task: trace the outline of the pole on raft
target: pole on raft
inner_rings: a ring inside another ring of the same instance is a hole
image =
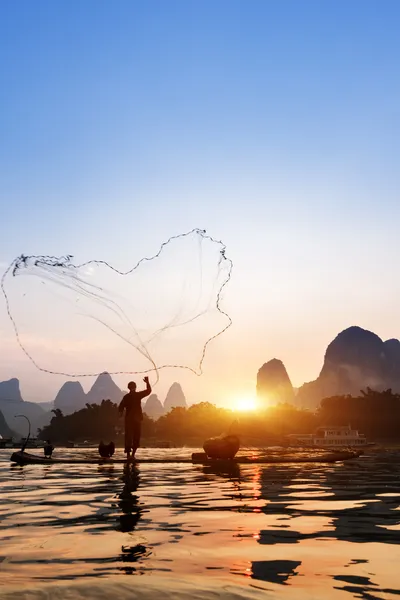
[[[24,452],[29,441],[31,432],[31,424],[29,418],[24,415],[15,415],[14,419],[15,418],[19,418],[20,417],[25,418],[28,422],[28,435],[21,449],[21,452]]]

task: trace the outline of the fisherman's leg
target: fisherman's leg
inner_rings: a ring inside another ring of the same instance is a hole
[[[133,430],[132,445],[132,457],[134,457],[137,450],[140,445],[141,431],[141,421],[136,421],[134,424]]]
[[[129,459],[133,443],[133,431],[132,422],[131,422],[127,420],[125,422],[125,452],[127,456],[127,459]]]

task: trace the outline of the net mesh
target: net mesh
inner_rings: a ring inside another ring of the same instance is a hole
[[[92,260],[76,265],[72,256],[19,256],[11,264],[2,277],[1,286],[6,302],[7,313],[12,323],[18,344],[29,359],[40,371],[73,378],[97,376],[106,370],[111,374],[155,374],[158,382],[160,370],[169,368],[184,369],[201,376],[206,353],[210,342],[225,332],[233,322],[221,306],[223,292],[231,277],[233,263],[226,255],[226,246],[199,228],[188,232],[174,236],[163,242],[155,255],[142,258],[128,271],[119,270],[104,260]]]

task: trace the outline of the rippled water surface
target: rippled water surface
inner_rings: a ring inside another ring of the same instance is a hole
[[[319,598],[394,598],[400,594],[400,452],[375,453],[342,464],[286,465],[245,465],[228,472],[190,464],[143,464],[137,467],[120,465],[37,465],[18,467],[9,462],[11,450],[0,450],[0,595],[8,589],[91,577],[100,578],[159,575],[170,578],[192,575],[207,581],[215,578],[247,587],[268,590],[277,597],[296,596]],[[189,456],[192,450],[141,450],[141,456]],[[73,454],[89,452],[75,449]],[[58,450],[59,457],[68,454]]]

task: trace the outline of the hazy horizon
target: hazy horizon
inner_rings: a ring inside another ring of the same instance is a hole
[[[205,376],[198,378],[179,369],[173,369],[160,373],[160,382],[153,387],[153,393],[157,395],[162,403],[164,401],[167,393],[172,383],[176,382],[181,385],[187,401],[189,405],[204,401],[209,401],[221,406],[228,408],[235,408],[235,401],[240,401],[241,398],[256,398],[256,377],[258,369],[265,363],[277,357],[273,357],[259,364],[255,370],[254,377],[253,388],[247,390],[242,394],[232,394],[230,398],[224,401],[212,396],[204,397],[198,394],[191,394],[186,390],[190,388],[191,379],[203,379]],[[40,391],[42,388],[40,381],[37,390],[37,396],[33,395],[28,383],[15,374],[6,379],[19,378],[22,400],[40,403],[45,403],[54,401],[56,395],[62,385],[67,381],[80,381],[85,393],[89,391],[98,376],[77,378],[66,378],[60,375],[50,375],[41,373],[43,379],[52,380],[54,385],[48,388],[49,392],[52,396],[42,396]],[[142,376],[132,375],[115,375],[111,373],[111,377],[121,390],[126,390],[128,381],[133,380],[137,382],[139,388],[144,387]],[[308,380],[309,381],[316,379],[320,372],[322,366],[326,348],[325,347],[322,357],[320,366],[312,379]],[[306,381],[301,382],[297,385],[291,378],[291,382],[295,390],[301,387]],[[154,379],[155,375],[151,374],[150,380]],[[30,361],[31,368],[37,371]],[[392,338],[383,338],[384,341]],[[328,344],[333,341],[334,338],[327,343]],[[106,368],[104,372],[109,372]],[[35,393],[35,387],[32,392]],[[187,382],[189,384],[186,389]]]

